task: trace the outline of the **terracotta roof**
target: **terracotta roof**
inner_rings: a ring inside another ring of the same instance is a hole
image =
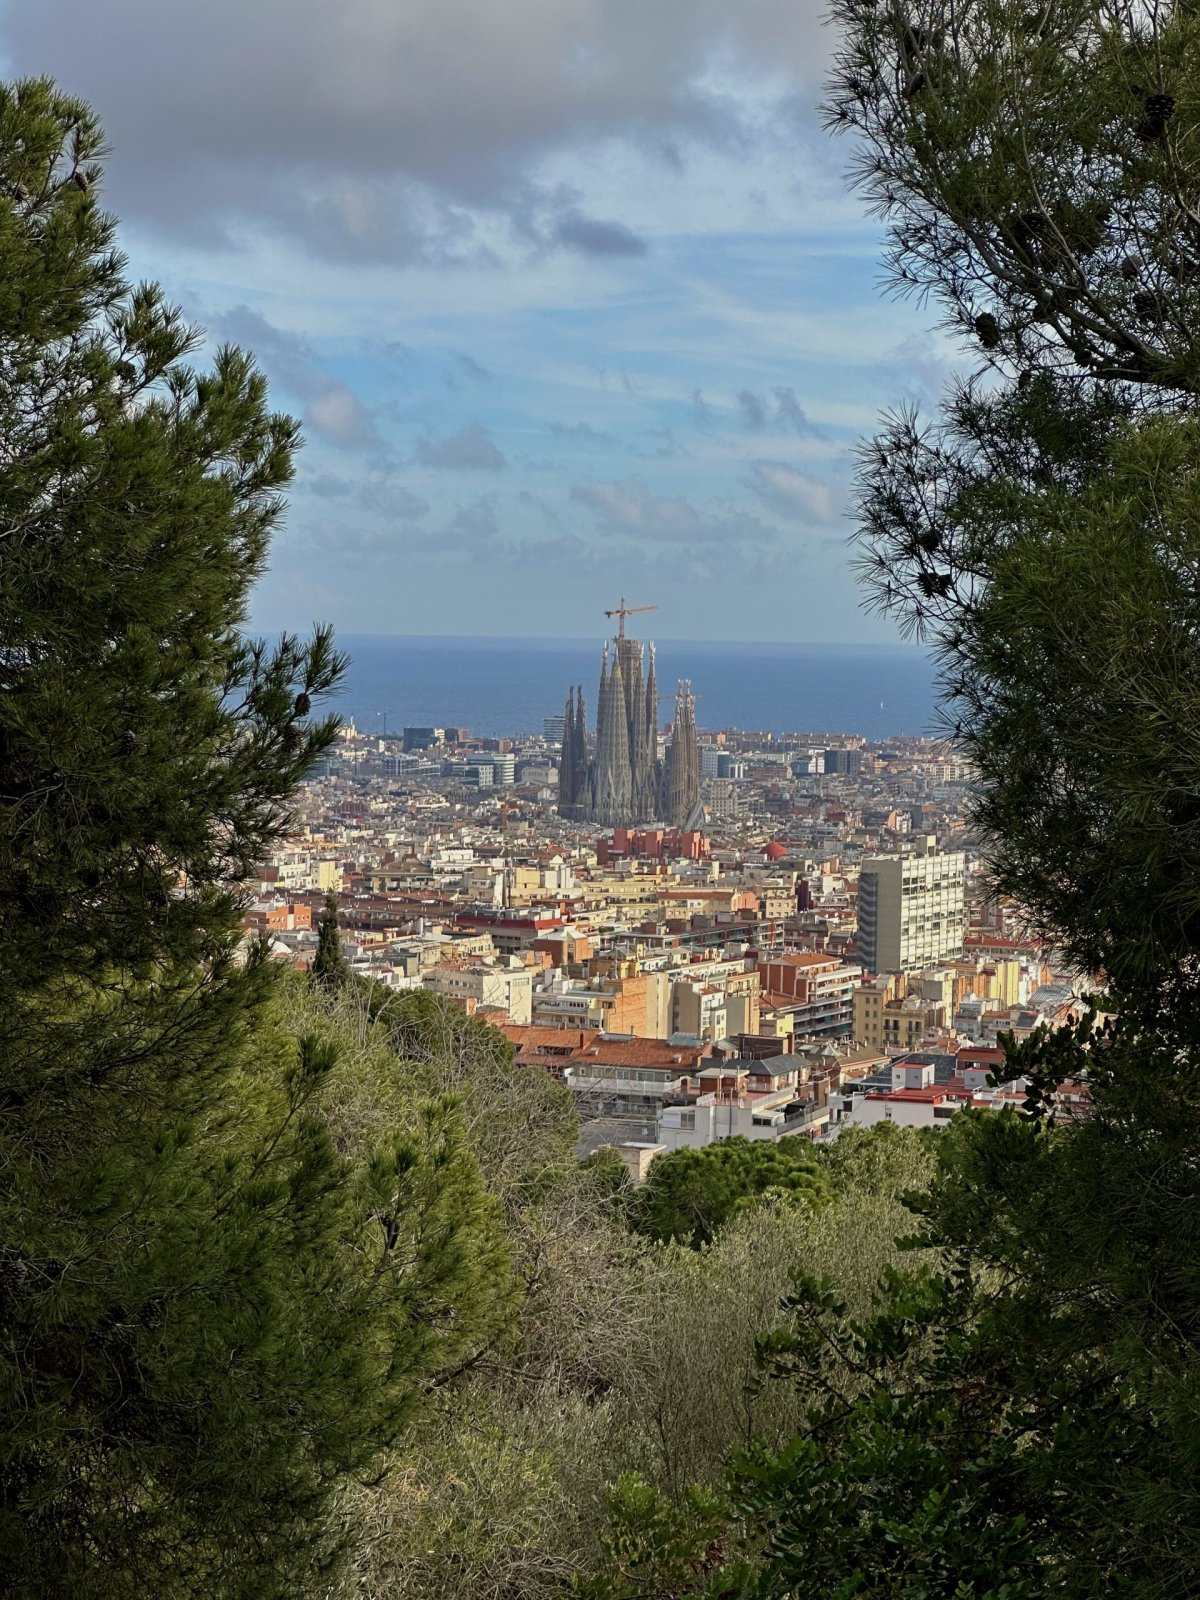
[[[770,992],[762,992],[760,996],[760,1005],[762,1009],[781,1010],[794,1009],[806,1003],[798,1000],[793,996],[786,996]]]
[[[597,1062],[608,1065],[638,1066],[688,1069],[709,1055],[711,1047],[707,1045],[691,1046],[673,1045],[666,1041],[638,1037],[626,1040],[598,1039],[576,1054],[580,1062]]]
[[[911,1088],[869,1093],[866,1099],[913,1103],[960,1103],[971,1100],[971,1095],[963,1090],[949,1090],[944,1086],[932,1086],[923,1088]]]
[[[576,1051],[599,1040],[599,1030],[502,1023],[499,1030],[517,1047],[518,1052],[536,1053],[539,1047],[555,1050],[569,1049]]]

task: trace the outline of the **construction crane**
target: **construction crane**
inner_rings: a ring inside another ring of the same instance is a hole
[[[618,608],[606,609],[605,613],[606,617],[611,618],[615,616],[619,617],[618,639],[625,639],[625,619],[628,615],[657,610],[658,605],[647,605],[635,607],[626,607],[625,598],[622,594]]]

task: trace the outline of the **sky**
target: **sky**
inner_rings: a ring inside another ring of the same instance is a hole
[[[270,631],[327,619],[344,633],[599,636],[606,606],[657,603],[657,637],[891,642],[894,625],[862,611],[848,552],[854,448],[888,406],[933,403],[956,358],[929,309],[894,300],[880,288],[879,229],[844,183],[852,146],[823,132],[818,108],[833,35],[807,0],[291,0],[0,0],[0,65],[7,75],[50,74],[100,112],[110,147],[102,201],[119,215],[132,277],[157,279],[211,339],[249,347],[270,379],[273,401],[302,419],[305,439],[286,520],[254,597],[252,623]]]

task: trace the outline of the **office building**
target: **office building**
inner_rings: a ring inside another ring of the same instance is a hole
[[[853,778],[860,778],[862,765],[862,752],[856,748],[831,748],[824,751],[823,771],[828,774],[839,774]]]

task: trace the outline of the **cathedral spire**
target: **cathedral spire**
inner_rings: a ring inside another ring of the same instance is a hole
[[[602,660],[600,699],[597,715],[597,736],[594,769],[594,820],[618,824],[627,822],[630,802],[630,765],[627,709],[619,648],[610,658],[606,642]]]
[[[644,715],[646,766],[644,781],[644,799],[646,814],[657,816],[661,809],[659,801],[662,781],[661,765],[658,758],[658,700],[655,645],[651,643],[649,647],[649,665],[646,685]]]
[[[678,827],[699,814],[698,748],[691,685],[681,681],[677,693],[673,734],[665,762],[658,759],[659,706],[655,648],[621,634],[603,644],[594,741],[590,753],[583,688],[576,685],[568,697],[560,770],[559,805],[562,815],[612,826],[625,826],[658,818]]]
[[[573,782],[573,805],[578,806],[583,802],[588,779],[588,739],[583,685],[576,687],[576,702],[572,766]]]
[[[664,820],[672,827],[679,828],[693,825],[699,810],[698,744],[696,735],[694,711],[695,702],[689,682],[681,680],[677,687],[674,726],[664,768],[662,806]]]
[[[560,756],[558,796],[559,813],[566,816],[575,801],[575,751],[576,747],[575,728],[574,689],[569,689],[564,710],[564,728]]]

